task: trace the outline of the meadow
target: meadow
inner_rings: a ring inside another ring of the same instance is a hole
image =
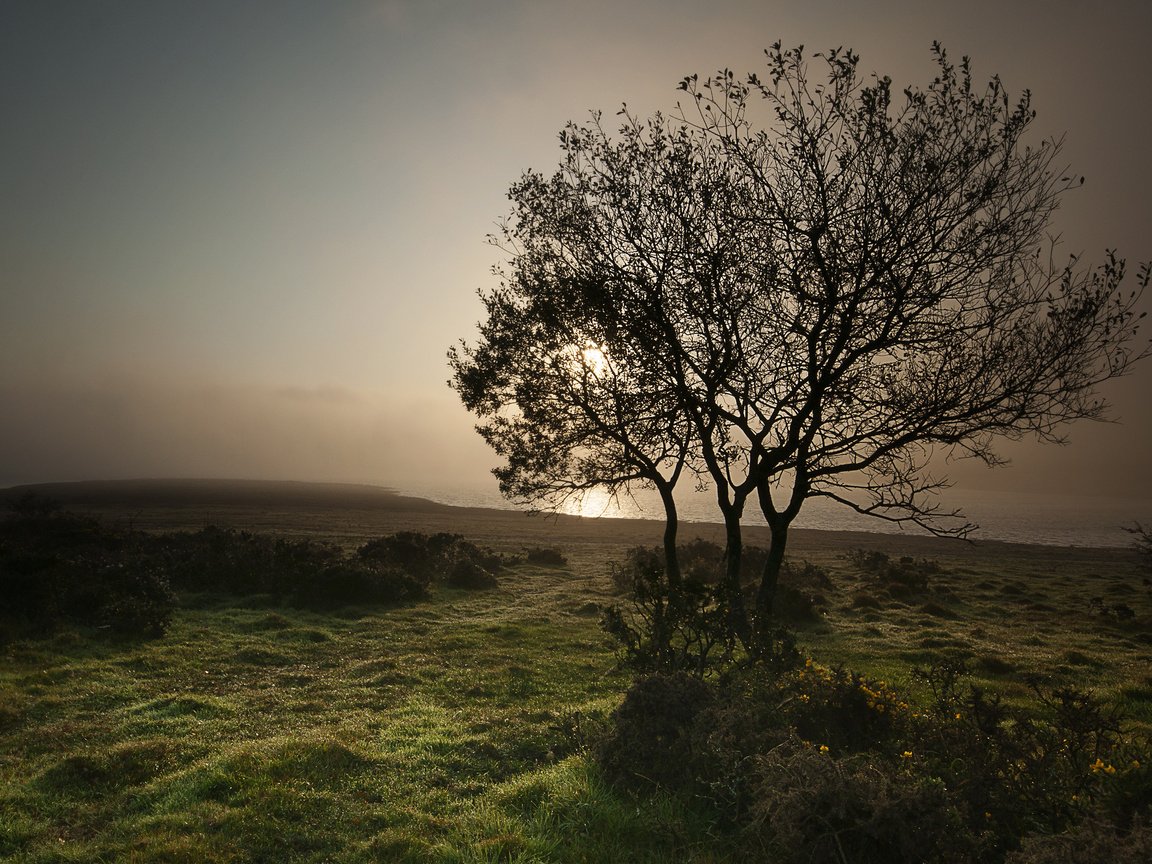
[[[43,637],[11,640],[0,649],[0,860],[27,862],[306,862],[641,862],[742,860],[699,802],[679,793],[636,794],[610,782],[587,748],[601,736],[633,679],[598,623],[601,607],[618,601],[608,570],[631,546],[655,543],[659,526],[625,520],[546,519],[448,507],[357,490],[254,489],[227,495],[205,488],[201,497],[174,489],[118,497],[92,489],[65,504],[151,531],[196,530],[209,521],[355,546],[389,531],[449,531],[508,554],[539,546],[561,550],[568,563],[548,566],[521,561],[499,572],[497,587],[473,592],[436,585],[428,598],[392,606],[349,606],[326,612],[297,608],[268,597],[185,592],[165,635],[149,640],[120,639],[85,627],[63,627]],[[975,683],[1024,704],[1034,682],[1083,687],[1123,710],[1133,730],[1152,728],[1152,603],[1138,559],[1131,551],[961,543],[887,535],[799,532],[792,557],[818,565],[826,578],[802,587],[811,613],[793,622],[804,654],[825,667],[844,666],[884,680],[914,703],[930,696],[911,670],[948,658],[967,660]],[[922,581],[910,587],[868,569],[879,552],[895,563],[906,556]],[[690,526],[685,536],[715,539],[716,526]]]

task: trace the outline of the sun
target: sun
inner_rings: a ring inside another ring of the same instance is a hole
[[[602,346],[598,346],[589,341],[581,351],[580,361],[584,368],[588,370],[595,377],[602,377],[608,372],[609,362]]]

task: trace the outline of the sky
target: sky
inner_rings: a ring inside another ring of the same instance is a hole
[[[926,84],[933,74],[930,44],[939,39],[954,58],[969,54],[977,79],[999,74],[1011,94],[1032,90],[1038,136],[1065,136],[1064,157],[1087,183],[1065,199],[1054,225],[1067,250],[1096,261],[1111,247],[1133,262],[1152,258],[1152,164],[1149,159],[1152,5],[1144,2],[856,2],[751,0],[492,0],[483,3],[442,0],[0,0],[0,486],[47,481],[152,477],[231,477],[376,483],[410,490],[496,486],[488,472],[496,463],[448,384],[447,348],[474,335],[482,310],[475,292],[491,285],[500,254],[484,241],[508,211],[507,188],[528,168],[548,172],[559,162],[558,130],[598,108],[609,116],[624,103],[641,115],[674,108],[685,74],[762,70],[763,49],[777,40],[818,50],[844,45],[860,53],[862,70],[891,75],[896,85]],[[1013,465],[993,472],[967,463],[950,467],[960,487],[1152,498],[1152,366],[1105,388],[1118,424],[1075,424],[1066,447],[1005,446]]]

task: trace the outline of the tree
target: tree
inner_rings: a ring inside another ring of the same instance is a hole
[[[861,513],[963,537],[972,527],[933,500],[946,482],[928,471],[933,454],[943,450],[997,464],[996,439],[1027,436],[1058,442],[1068,421],[1105,415],[1095,388],[1150,353],[1136,338],[1136,307],[1150,274],[1144,264],[1131,291],[1121,291],[1126,265],[1111,252],[1098,268],[1055,262],[1047,225],[1062,196],[1080,182],[1059,169],[1060,141],[1025,142],[1034,115],[1027,92],[1013,104],[996,78],[976,89],[966,59],[957,67],[934,45],[937,75],[928,86],[895,96],[889,78],[860,79],[857,55],[840,49],[818,56],[824,76],[813,80],[804,51],[776,45],[767,51],[768,78],[721,73],[711,79],[685,78],[680,87],[692,100],[669,120],[659,114],[644,124],[627,114],[615,139],[600,124],[569,125],[561,136],[562,166],[551,178],[529,173],[510,190],[515,212],[503,231],[513,276],[485,298],[489,314],[479,347],[453,356],[456,385],[468,406],[490,420],[480,429],[509,462],[501,476],[544,484],[660,482],[637,464],[675,465],[669,487],[686,471],[712,484],[727,530],[726,575],[734,630],[753,649],[771,618],[773,597],[791,526],[808,498],[827,497]],[[741,520],[750,499],[771,528],[771,545],[752,611],[745,612],[740,596]],[[590,399],[581,365],[554,361],[549,375],[516,360],[528,351],[550,358],[587,344],[611,365],[603,391]],[[586,454],[578,464],[543,457],[560,452]],[[515,316],[515,335],[492,322]]]

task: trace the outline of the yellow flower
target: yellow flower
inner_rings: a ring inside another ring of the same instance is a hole
[[[828,753],[830,748],[826,745],[821,745],[819,748],[819,752],[824,753]]]
[[[902,754],[902,758],[906,759],[910,759],[913,755],[912,751],[904,751]]]
[[[956,712],[955,714],[955,718],[956,720],[960,720],[962,716],[960,712]]]
[[[1115,773],[1116,769],[1110,764],[1106,764],[1099,757],[1091,767],[1091,771],[1094,773],[1103,772],[1110,775]]]

